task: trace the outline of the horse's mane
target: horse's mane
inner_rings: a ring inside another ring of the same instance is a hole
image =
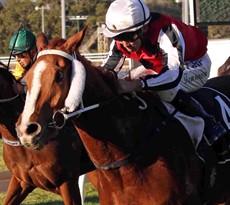
[[[94,64],[83,56],[78,50],[76,53],[77,59],[81,61],[83,64],[85,66],[92,69],[96,70],[96,71],[107,85],[109,86],[112,91],[116,94],[116,79],[112,73],[111,75],[111,72],[102,68],[101,66],[98,66]]]
[[[57,48],[57,50],[59,46],[63,45],[66,41],[67,40],[57,37],[55,38],[54,38],[49,41],[49,46],[48,44],[49,48]]]

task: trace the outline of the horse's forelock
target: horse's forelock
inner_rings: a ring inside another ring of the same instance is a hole
[[[56,37],[58,38],[54,38],[50,40],[48,45],[48,49],[57,49],[61,48],[66,41],[65,39],[60,38]]]

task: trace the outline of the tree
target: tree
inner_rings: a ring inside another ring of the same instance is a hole
[[[41,12],[35,10],[35,6],[41,6],[41,1],[34,1],[28,0],[18,1],[12,0],[8,0],[3,4],[3,8],[0,12],[0,31],[2,35],[0,39],[1,45],[0,51],[2,55],[9,55],[8,44],[13,33],[17,31],[19,27],[23,27],[29,29],[37,36],[41,31],[41,27],[42,21],[41,16]],[[52,9],[47,12],[46,10],[44,11],[45,25],[45,32],[48,32],[50,36],[54,37],[56,36],[60,36],[61,32],[60,7],[59,0],[53,0],[49,2],[47,1]]]
[[[0,4],[0,41],[1,45],[0,52],[1,55],[9,55],[9,51],[7,50],[9,41],[14,32],[16,32],[20,25],[29,29],[36,35],[40,34],[42,30],[42,23],[41,10],[36,11],[35,6],[41,7],[44,3],[49,4],[50,10],[44,10],[45,30],[46,35],[50,38],[61,37],[61,0],[7,0]],[[83,44],[87,41],[90,37],[105,20],[105,15],[110,4],[114,0],[66,0],[66,16],[68,21],[68,16],[74,16],[83,15],[89,17],[85,20],[68,22],[69,24],[66,28],[66,38],[70,37],[80,29],[87,25],[88,29]],[[181,19],[181,4],[175,3],[175,0],[145,0],[152,12],[159,12],[174,16]],[[210,12],[209,8],[215,8],[213,3],[206,10],[202,10],[202,16],[206,17],[208,15],[218,14],[218,12]],[[219,7],[224,8],[229,12],[229,7],[225,7],[230,0],[226,0],[220,1],[216,0],[212,2],[219,2]],[[223,36],[222,31],[218,32],[219,28],[213,28],[210,33],[213,36],[220,33]],[[227,12],[221,15],[222,18],[229,18]],[[96,43],[92,48],[94,52],[97,48]],[[229,31],[229,26],[224,31]],[[207,2],[203,0],[202,2]]]

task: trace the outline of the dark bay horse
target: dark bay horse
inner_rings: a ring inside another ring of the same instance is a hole
[[[38,144],[44,137],[43,133],[51,132],[55,133],[55,129],[62,127],[66,119],[71,118],[75,125],[85,147],[91,159],[97,168],[99,200],[101,205],[197,205],[208,204],[212,205],[226,202],[230,197],[230,167],[227,171],[228,175],[222,180],[222,176],[216,175],[216,169],[212,169],[212,187],[206,192],[204,185],[204,164],[197,155],[187,131],[180,122],[167,113],[162,107],[161,101],[151,92],[141,92],[136,95],[135,93],[122,96],[116,94],[116,80],[107,72],[101,70],[83,57],[78,51],[86,31],[85,29],[66,40],[59,38],[55,38],[46,43],[44,33],[40,34],[37,39],[38,57],[34,65],[27,73],[26,82],[28,89],[24,110],[19,119],[16,127],[19,138],[24,142]],[[224,187],[221,182],[225,182]]]
[[[7,167],[12,174],[12,177],[4,200],[3,205],[18,205],[37,187],[57,194],[61,196],[65,205],[81,204],[81,199],[78,184],[78,178],[80,174],[80,161],[82,146],[80,141],[71,127],[62,131],[58,134],[58,138],[47,139],[37,146],[33,147],[25,144],[23,145],[18,138],[15,129],[15,124],[19,115],[22,111],[24,106],[24,99],[20,96],[14,93],[12,85],[15,80],[11,73],[7,70],[2,68],[0,70],[0,132],[2,136],[3,144],[3,158]],[[91,172],[89,178],[93,179]]]

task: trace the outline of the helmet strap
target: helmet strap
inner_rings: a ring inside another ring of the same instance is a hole
[[[29,70],[35,61],[37,56],[37,54],[35,53],[37,53],[35,49],[34,49],[31,49],[27,51],[30,58],[30,62],[28,66],[25,67],[26,70]],[[34,50],[34,54],[33,51],[33,50]]]

